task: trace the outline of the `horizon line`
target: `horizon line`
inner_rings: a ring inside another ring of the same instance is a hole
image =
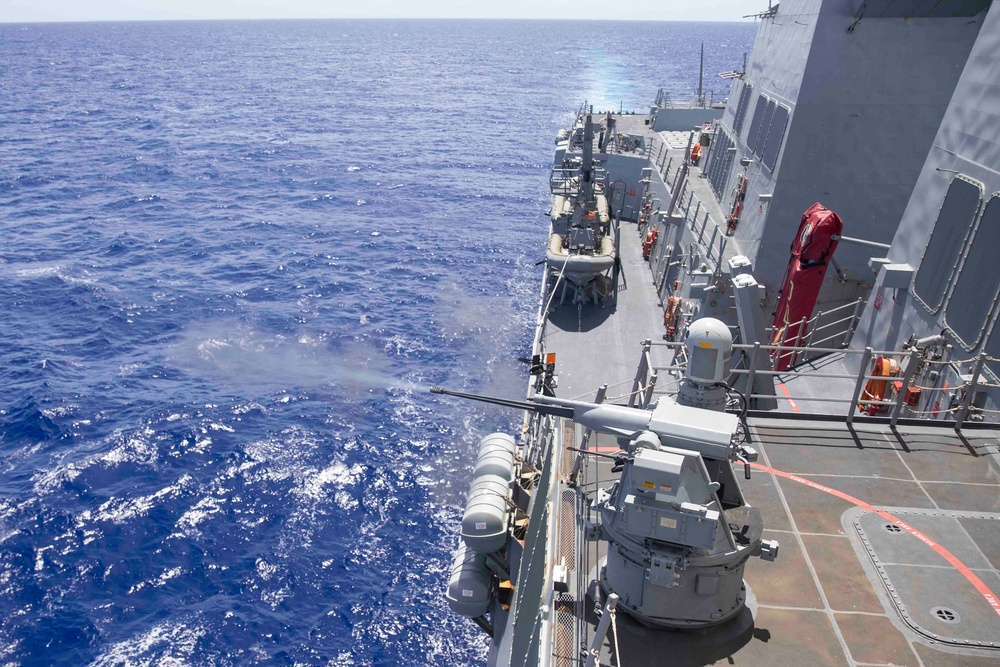
[[[64,24],[73,23],[140,23],[250,21],[370,21],[375,20],[398,21],[450,21],[459,20],[482,21],[552,21],[575,22],[648,22],[667,23],[671,22],[686,23],[744,23],[755,22],[757,17],[752,14],[736,19],[697,19],[629,18],[579,18],[545,17],[486,17],[464,16],[431,16],[427,17],[411,16],[345,16],[335,17],[327,16],[305,17],[258,17],[144,18],[113,18],[91,19],[68,18],[62,19],[40,19],[0,21],[0,25]]]

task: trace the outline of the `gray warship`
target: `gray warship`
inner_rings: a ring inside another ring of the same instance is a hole
[[[446,596],[451,607],[490,635],[489,665],[854,665],[1000,665],[1000,250],[1000,6],[986,0],[786,0],[756,16],[759,26],[751,59],[725,76],[734,82],[726,105],[671,105],[661,92],[647,114],[594,116],[586,106],[557,141],[555,173],[574,158],[606,173],[606,205],[618,260],[600,269],[608,297],[562,299],[566,276],[555,261],[545,265],[525,399],[486,397],[434,388],[435,393],[503,405],[524,415],[519,433],[487,435],[480,444]]]

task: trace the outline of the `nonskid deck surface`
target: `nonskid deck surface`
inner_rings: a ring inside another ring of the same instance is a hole
[[[624,666],[731,664],[764,665],[968,665],[974,667],[1000,664],[1000,617],[970,581],[969,574],[995,594],[1000,594],[1000,432],[993,430],[968,431],[963,437],[943,427],[890,427],[775,418],[750,420],[752,439],[762,454],[750,481],[740,480],[749,503],[763,510],[766,538],[780,541],[779,559],[772,563],[750,559],[745,576],[751,592],[747,610],[735,620],[720,627],[694,632],[651,630],[618,613],[618,644],[622,655],[616,662],[613,635],[604,643],[602,663]],[[589,464],[579,489],[587,495],[614,479],[607,463]],[[604,545],[589,543],[583,552],[592,578]],[[602,437],[590,442],[605,453],[616,449],[615,440]],[[581,605],[593,630],[597,622],[592,598]]]

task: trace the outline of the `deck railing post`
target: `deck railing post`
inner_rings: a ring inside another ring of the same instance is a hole
[[[987,355],[985,352],[981,352],[976,361],[971,379],[967,387],[957,415],[955,428],[956,432],[960,432],[971,411],[971,406]]]
[[[859,373],[846,419],[847,424],[853,424],[854,413],[857,407],[865,381],[873,354],[873,349],[866,346],[862,359]]]
[[[745,397],[747,402],[747,409],[750,409],[750,404],[753,399],[755,378],[756,374],[756,365],[761,346],[760,341],[755,341],[749,359],[749,364]]]
[[[595,667],[600,654],[600,650],[606,637],[609,627],[619,599],[617,594],[611,593],[608,598],[589,650],[587,656],[585,667]]]
[[[807,334],[805,343],[802,347],[810,347],[812,343],[814,335],[825,312],[821,311],[812,319],[812,325]],[[809,356],[807,351],[805,355],[808,361]]]
[[[639,391],[644,387],[649,366],[649,352],[651,344],[651,340],[646,340],[641,342],[643,347],[639,363],[628,401],[628,407],[634,407],[636,402],[636,397]]]
[[[569,484],[575,485],[582,467],[584,452],[588,450],[589,442],[593,432],[591,428],[586,428],[583,434],[579,448],[584,451],[577,452],[572,471],[569,478]],[[600,404],[605,402],[608,385],[604,383],[598,390],[594,402]]]
[[[658,372],[654,372],[649,376],[649,381],[645,389],[643,396],[643,401],[640,407],[644,408],[648,407],[651,401],[653,392],[654,392],[658,378]]]
[[[795,347],[802,347],[802,343],[808,319],[804,315],[800,320],[797,332]],[[793,351],[789,351],[793,357],[792,367],[797,366],[801,352],[800,350],[795,350]]]
[[[892,411],[890,421],[890,427],[895,428],[903,406],[906,391],[919,363],[917,356],[917,351],[915,348],[910,350],[907,360],[907,366],[903,377],[902,384]]]
[[[855,305],[851,323],[843,344],[844,348],[848,347],[852,340],[858,324],[860,320],[860,316],[864,302],[864,297],[859,297]]]

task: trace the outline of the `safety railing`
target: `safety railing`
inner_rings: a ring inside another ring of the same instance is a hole
[[[681,213],[691,232],[705,251],[705,258],[718,266],[723,259],[728,242],[723,225],[713,218],[707,205],[694,193],[689,180],[685,179],[677,198],[674,211]],[[676,190],[682,169],[682,160],[675,167],[673,157],[664,157],[667,166],[657,165],[662,171],[661,177],[671,193]]]
[[[892,427],[902,418],[937,420],[953,420],[957,430],[970,421],[1000,422],[997,398],[1000,383],[986,364],[1000,361],[984,353],[970,359],[950,360],[929,358],[925,350],[885,351],[779,345],[754,344],[734,344],[734,367],[728,380],[731,387],[739,382],[747,389],[744,397],[748,402],[755,399],[778,400],[788,406],[809,404],[826,407],[813,408],[812,414],[840,415],[850,424],[859,415],[887,417]],[[645,340],[643,344],[627,405],[648,408],[659,396],[674,393],[660,389],[667,385],[663,378],[682,376],[686,365],[683,343]],[[839,355],[843,370],[838,372],[829,366],[776,371],[772,363],[786,353]],[[823,395],[803,395],[797,392],[797,378],[822,379],[831,390]],[[758,393],[753,390],[762,376],[782,384],[786,390],[779,393]],[[657,365],[652,362],[653,347],[673,348],[674,355],[670,365]],[[889,375],[874,371],[880,360],[892,360],[898,370]],[[761,354],[773,362],[762,371],[757,366]],[[839,382],[841,388],[852,388],[839,395],[834,392]],[[856,366],[859,370],[853,373],[847,368]]]
[[[766,338],[770,341],[786,340],[786,332],[790,330],[796,332],[791,337],[789,350],[779,352],[772,362],[775,367],[791,368],[815,359],[827,353],[818,350],[836,347],[840,349],[849,345],[858,325],[865,301],[862,296],[856,300],[830,309],[818,311],[815,315],[780,327],[770,326],[766,329]]]
[[[519,666],[549,664],[542,657],[551,655],[553,610],[556,590],[552,584],[554,559],[550,556],[555,553],[558,530],[559,494],[553,492],[557,483],[558,467],[555,453],[561,448],[558,433],[553,426],[553,418],[546,416],[538,420],[542,464],[537,483],[531,491],[533,496],[515,590],[515,596],[510,611],[512,615],[509,664]]]

